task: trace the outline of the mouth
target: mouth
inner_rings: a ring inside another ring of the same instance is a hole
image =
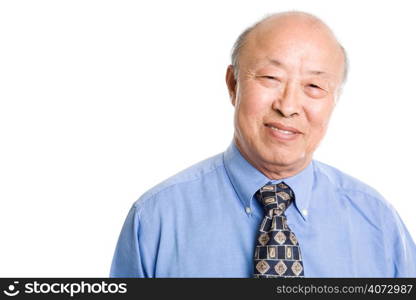
[[[293,127],[286,126],[280,123],[270,122],[271,123],[267,123],[263,124],[268,128],[271,129],[269,131],[273,137],[277,138],[278,140],[282,140],[286,141],[295,139],[303,132],[301,132],[297,129]]]
[[[295,128],[291,127],[285,126],[282,124],[272,122],[274,123],[266,123],[264,124],[265,126],[277,131],[278,131],[284,134],[291,135],[302,133],[300,131]]]

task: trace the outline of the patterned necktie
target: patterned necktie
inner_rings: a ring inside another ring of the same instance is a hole
[[[260,226],[254,257],[254,278],[291,277],[304,277],[304,273],[302,259],[299,244],[295,235],[288,226],[285,211],[289,205],[294,201],[294,194],[292,189],[283,182],[276,184],[269,184],[262,187],[256,194],[256,198],[263,204],[265,211],[265,216]]]

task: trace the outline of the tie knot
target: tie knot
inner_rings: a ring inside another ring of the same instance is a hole
[[[256,197],[263,205],[266,212],[270,211],[272,209],[277,209],[279,215],[284,213],[287,208],[292,203],[294,198],[294,194],[292,190],[288,185],[283,182],[276,184],[268,184],[259,189],[256,193]]]

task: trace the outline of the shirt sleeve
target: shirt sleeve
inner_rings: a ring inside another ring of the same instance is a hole
[[[140,224],[139,215],[137,207],[133,205],[130,210],[123,225],[116,247],[110,270],[110,277],[147,277],[143,268],[140,248],[139,239],[139,228]]]
[[[392,207],[388,217],[389,221],[385,223],[390,228],[387,228],[387,234],[389,247],[389,256],[393,263],[394,267],[394,277],[416,277],[416,246],[411,236],[399,215],[395,209]]]

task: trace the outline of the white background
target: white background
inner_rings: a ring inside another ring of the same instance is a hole
[[[348,52],[351,64],[349,79],[334,115],[326,138],[314,157],[332,165],[366,182],[382,193],[397,209],[412,235],[416,238],[415,199],[415,156],[416,102],[415,91],[416,49],[413,1],[167,1],[16,1],[0,1],[0,276],[107,277],[117,238],[130,206],[145,191],[159,182],[196,162],[225,150],[231,141],[233,129],[233,108],[229,101],[224,79],[232,44],[241,31],[266,14],[291,9],[297,9],[316,14],[330,25]]]

